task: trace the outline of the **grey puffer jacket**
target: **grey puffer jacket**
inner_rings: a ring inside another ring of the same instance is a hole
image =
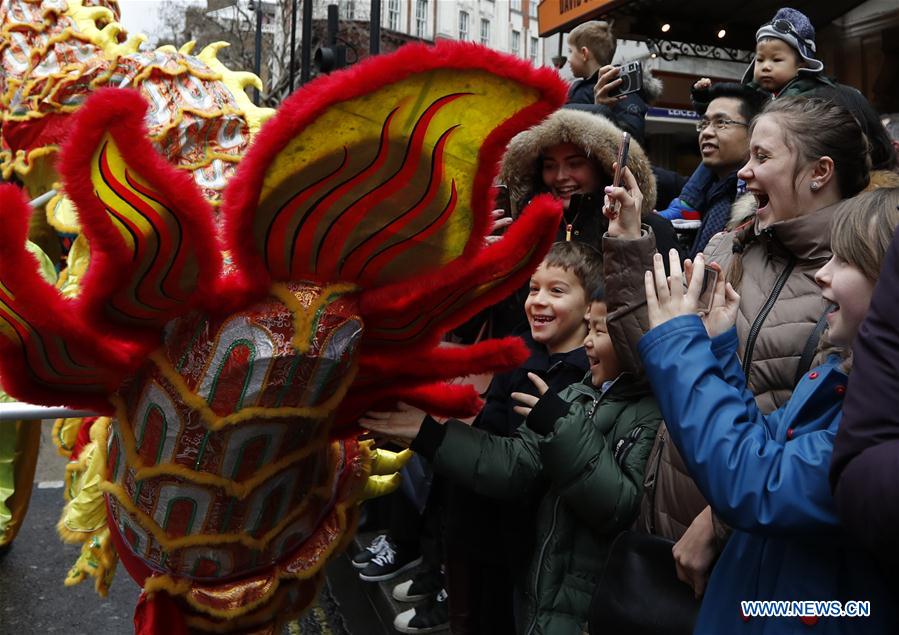
[[[742,257],[743,275],[736,290],[742,295],[736,325],[740,345],[739,352],[750,389],[761,411],[766,414],[782,406],[789,398],[797,381],[797,372],[801,355],[826,307],[813,274],[831,258],[830,239],[831,227],[837,204],[806,215],[773,224],[763,230],[758,230],[755,222],[736,231],[724,232],[712,238],[704,253],[707,262],[717,262],[725,272],[729,271],[733,257],[734,239],[738,232],[745,236]]]
[[[835,205],[805,216],[774,224],[759,233],[753,220],[736,229],[718,234],[709,243],[705,252],[706,260],[719,263],[726,273],[733,258],[734,238],[738,232],[754,232],[754,238],[747,241],[743,253],[743,274],[738,289],[741,301],[737,324],[741,359],[747,362],[747,343],[753,346],[749,352],[749,385],[762,412],[771,412],[787,401],[793,389],[802,352],[826,306],[813,275],[830,257],[830,232]],[[636,527],[677,541],[706,504],[662,424],[655,441],[646,470],[645,495]],[[655,252],[655,239],[651,232],[645,231],[641,239],[634,241],[604,240],[606,264],[618,270],[622,287],[637,289],[644,272],[647,255]],[[743,215],[748,209],[744,200],[735,205],[734,216]],[[726,536],[726,528],[716,524],[716,534],[722,542]],[[632,337],[639,329],[621,330],[620,336]]]

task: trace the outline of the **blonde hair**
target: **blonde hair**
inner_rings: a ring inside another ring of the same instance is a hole
[[[899,222],[899,188],[878,188],[843,201],[835,214],[831,234],[831,247],[834,255],[860,271],[872,282],[877,281],[887,251]],[[828,329],[821,337],[817,351],[830,355],[838,352],[843,358],[841,369],[847,373],[852,372],[852,349],[833,345]]]
[[[586,48],[601,66],[610,65],[617,47],[611,24],[605,21],[594,21],[583,23],[574,28],[568,35],[568,43],[577,49]]]
[[[878,188],[842,202],[835,215],[831,235],[831,246],[833,254],[845,262],[857,268],[872,282],[878,279],[884,258],[899,222],[899,188]]]

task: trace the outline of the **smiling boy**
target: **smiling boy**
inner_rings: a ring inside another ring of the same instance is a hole
[[[530,549],[518,561],[516,631],[523,632],[581,635],[593,587],[601,572],[612,538],[632,522],[640,501],[645,464],[660,418],[656,403],[641,375],[625,372],[622,361],[637,358],[624,339],[614,342],[606,330],[607,313],[615,321],[616,306],[606,306],[603,294],[584,294],[586,284],[575,285],[578,271],[553,252],[591,248],[572,242],[558,243],[532,277],[526,310],[534,339],[551,354],[573,344],[574,331],[569,326],[577,324],[590,361],[589,372],[580,374],[583,379],[565,388],[526,369],[520,369],[527,383],[511,395],[520,405],[508,411],[526,419],[511,437],[488,433],[452,419],[441,425],[429,417],[415,422],[412,448],[431,460],[436,472],[485,496],[525,504],[532,502],[537,512],[514,529],[530,538]],[[370,414],[359,423],[368,428],[396,436],[402,429],[394,423],[395,415]],[[614,295],[638,303],[616,307],[622,314],[645,313],[645,304],[639,304],[637,294],[617,289]],[[479,519],[465,518],[465,522],[483,534]],[[583,320],[589,305],[590,333]]]

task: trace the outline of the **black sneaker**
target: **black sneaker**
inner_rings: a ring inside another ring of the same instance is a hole
[[[378,555],[389,542],[386,534],[380,534],[373,539],[369,546],[364,548],[352,558],[352,563],[354,567],[361,569],[365,568],[371,561],[374,557]]]
[[[411,553],[398,551],[388,540],[386,544],[372,559],[359,574],[360,580],[374,582],[383,581],[392,579],[422,563],[422,557]]]
[[[435,570],[426,570],[416,573],[411,579],[396,585],[392,591],[392,595],[395,600],[402,602],[416,602],[431,597],[442,589],[443,583],[443,574],[439,569]]]
[[[429,633],[448,628],[448,611],[447,594],[445,590],[441,589],[432,602],[422,605],[399,614],[394,621],[394,628],[401,633],[413,634],[418,633]]]

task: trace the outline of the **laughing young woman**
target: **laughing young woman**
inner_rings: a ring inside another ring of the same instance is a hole
[[[853,115],[834,103],[819,99],[785,98],[771,102],[750,126],[750,160],[738,173],[758,202],[758,212],[740,228],[713,236],[704,253],[706,262],[716,262],[741,297],[736,320],[738,351],[748,385],[762,414],[770,413],[785,404],[805,371],[811,367],[821,331],[826,324],[827,299],[823,298],[813,276],[831,257],[831,227],[838,202],[856,195],[869,183],[868,142]],[[679,576],[692,586],[697,596],[702,595],[713,562],[723,546],[727,529],[715,521],[697,493],[681,460],[667,439],[667,432],[662,429],[649,462],[659,464],[651,506],[643,515],[651,519],[674,518],[688,529],[673,548]]]

